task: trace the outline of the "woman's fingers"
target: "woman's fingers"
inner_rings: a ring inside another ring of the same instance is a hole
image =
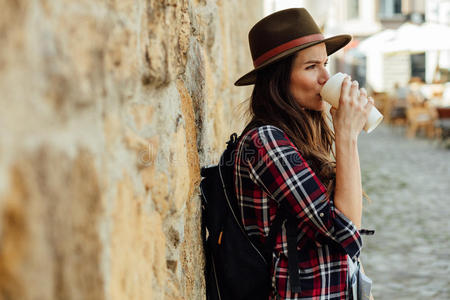
[[[369,97],[367,91],[363,88],[359,89],[359,84],[355,81],[352,82],[350,78],[346,77],[342,83],[340,99],[339,100],[339,108],[337,109],[331,108],[330,113],[333,119],[333,124],[336,132],[342,132],[339,134],[350,134],[350,136],[358,135],[364,127],[371,110],[373,108],[374,102],[373,98]]]
[[[363,88],[361,88],[360,91],[359,100],[362,104],[363,105],[367,104],[368,100],[368,98],[367,91]]]
[[[374,101],[372,97],[368,97],[367,99],[367,103],[364,106],[364,110],[366,111],[367,115],[369,114],[374,105]]]
[[[330,113],[331,115],[333,119],[334,119],[336,112],[336,108],[332,107],[331,106]]]
[[[348,102],[348,96],[351,86],[351,81],[349,76],[348,76],[343,80],[341,88],[341,92],[339,100],[340,103],[344,102]]]
[[[348,76],[342,81],[340,100],[339,98],[340,103],[345,103],[349,102],[354,104],[358,102],[359,98],[359,83],[356,81],[351,81],[351,80],[350,76]]]
[[[362,111],[364,112],[366,109],[366,105],[367,105],[369,101],[367,95],[367,91],[363,88],[361,88],[359,92],[359,96],[357,102],[358,100],[358,108]]]
[[[352,101],[352,100],[356,102],[358,98],[358,95],[359,85],[357,81],[353,81],[351,84],[350,91],[350,101]]]
[[[360,96],[364,96],[367,97],[368,93],[367,95],[367,90],[365,88],[361,88],[360,91]]]

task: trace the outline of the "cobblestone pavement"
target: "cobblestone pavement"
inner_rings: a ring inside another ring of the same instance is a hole
[[[366,273],[374,280],[373,293],[376,300],[450,299],[450,151],[436,142],[420,138],[409,140],[405,138],[403,129],[381,125],[370,134],[362,133],[359,138],[359,148],[361,163],[363,187],[371,199],[371,203],[364,201],[363,227],[376,229],[376,235],[363,238],[364,244],[362,260]]]

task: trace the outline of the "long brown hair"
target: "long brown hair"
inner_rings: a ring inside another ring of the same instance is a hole
[[[328,120],[324,111],[315,111],[302,108],[294,98],[290,92],[290,77],[293,61],[296,55],[292,55],[267,67],[257,74],[257,79],[250,100],[250,104],[247,113],[250,120],[244,130],[244,132],[261,125],[272,125],[278,127],[286,133],[313,170],[328,189],[328,195],[333,195],[335,176],[335,162],[333,152],[334,133],[328,124]]]

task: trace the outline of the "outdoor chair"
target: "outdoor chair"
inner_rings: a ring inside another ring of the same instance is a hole
[[[432,138],[434,135],[434,118],[430,108],[423,106],[413,106],[407,108],[406,112],[407,122],[407,129],[406,134],[409,139],[416,136],[418,130],[423,129],[425,132],[427,137]]]
[[[450,107],[438,107],[436,108],[437,114],[437,120],[435,121],[435,125],[437,136],[439,136],[442,142],[443,141],[450,137]]]

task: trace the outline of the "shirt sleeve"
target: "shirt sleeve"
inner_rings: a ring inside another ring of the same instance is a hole
[[[352,259],[358,255],[362,247],[362,240],[356,226],[335,207],[332,200],[327,197],[326,189],[301,155],[298,150],[283,131],[273,126],[267,125],[256,128],[247,138],[245,157],[249,167],[250,177],[259,186],[273,199],[279,203],[283,201],[288,201],[299,221],[299,227],[305,226],[312,226],[319,232],[341,245],[346,252]]]

